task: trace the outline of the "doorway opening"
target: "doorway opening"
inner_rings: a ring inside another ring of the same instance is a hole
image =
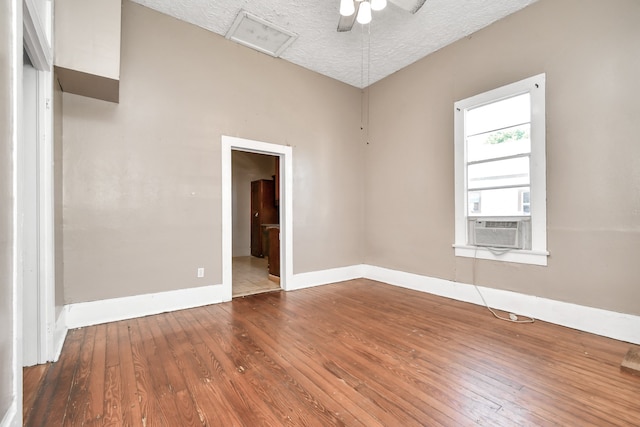
[[[292,281],[292,208],[291,203],[292,181],[292,147],[227,136],[222,136],[222,232],[223,284],[227,301],[233,297],[279,289],[287,290]]]
[[[279,181],[279,156],[242,151],[232,149],[232,296],[237,297],[272,291],[280,289],[280,246]]]

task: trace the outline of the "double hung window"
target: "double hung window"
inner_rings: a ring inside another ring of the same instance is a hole
[[[456,102],[454,106],[455,122],[455,185],[456,239],[454,244],[456,255],[546,265],[546,181],[545,158],[545,75],[543,74]]]

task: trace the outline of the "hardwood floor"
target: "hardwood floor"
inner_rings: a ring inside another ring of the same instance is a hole
[[[32,408],[39,389],[46,373],[50,365],[48,364],[43,364],[41,365],[36,365],[31,367],[23,368],[23,419],[27,419],[29,416],[29,412]]]
[[[620,371],[620,362],[631,345],[538,321],[532,324],[513,324],[495,319],[484,308],[361,279],[292,292],[266,293],[211,306],[78,329],[69,331],[60,360],[48,369],[24,425],[32,426],[87,425],[121,426],[408,426],[521,425],[606,426],[636,426],[640,424],[640,378]]]
[[[268,292],[280,289],[280,284],[268,279],[268,259],[249,256],[243,257],[232,257],[232,294],[234,298],[244,296],[251,295],[264,292]]]

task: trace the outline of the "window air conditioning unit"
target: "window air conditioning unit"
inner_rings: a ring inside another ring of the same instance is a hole
[[[523,242],[521,230],[521,221],[517,220],[484,220],[476,219],[473,228],[474,244],[477,246],[501,248],[523,249]]]

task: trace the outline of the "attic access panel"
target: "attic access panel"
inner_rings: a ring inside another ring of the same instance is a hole
[[[225,36],[228,39],[274,57],[279,57],[286,48],[296,39],[298,35],[294,33],[251,14],[245,11],[241,10],[238,14],[233,24]]]

